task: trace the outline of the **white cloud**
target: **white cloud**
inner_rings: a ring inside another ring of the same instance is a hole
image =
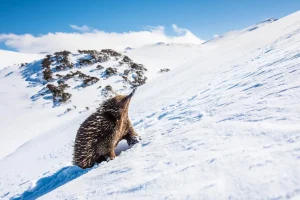
[[[12,34],[0,34],[0,42],[3,42],[7,46],[21,52],[32,53],[61,51],[62,50],[67,50],[75,52],[79,49],[94,49],[99,50],[105,48],[111,48],[117,50],[122,50],[129,46],[134,48],[149,44],[153,44],[158,42],[171,43],[178,43],[199,44],[204,42],[187,29],[183,29],[173,25],[174,32],[181,35],[171,36],[166,35],[164,26],[150,27],[146,30],[125,32],[124,33],[108,32],[97,30],[86,32],[62,33],[64,32],[50,33],[44,35],[36,36],[29,34],[20,35]]]
[[[165,27],[163,26],[146,26],[145,30],[148,30],[154,32],[164,32],[165,31]]]
[[[180,34],[185,34],[190,31],[188,30],[183,28],[179,28],[176,24],[172,24],[172,27],[175,33]]]
[[[70,25],[71,28],[78,31],[82,32],[86,32],[90,31],[90,27],[89,27],[86,25],[80,26],[74,25]]]

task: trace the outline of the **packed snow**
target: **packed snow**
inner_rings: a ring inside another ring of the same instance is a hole
[[[71,164],[74,138],[80,125],[98,106],[99,101],[86,101],[87,97],[94,98],[96,90],[91,87],[73,98],[72,102],[55,107],[51,104],[51,99],[40,99],[33,101],[29,98],[40,91],[42,85],[31,85],[25,80],[26,70],[17,66],[7,67],[0,71],[0,112],[1,141],[0,180],[0,199],[190,199],[300,199],[300,193],[300,68],[300,11],[281,19],[265,22],[253,30],[245,29],[228,34],[201,45],[179,45],[173,44],[151,45],[127,51],[128,56],[147,67],[150,78],[146,84],[138,88],[131,102],[129,114],[135,129],[143,137],[141,142],[130,149],[123,140],[116,149],[117,156],[115,160],[99,164],[90,169],[83,170]],[[75,102],[81,105],[78,108],[62,115]],[[162,68],[171,68],[170,72],[161,74],[153,73]],[[84,110],[84,106],[89,106],[90,110]]]

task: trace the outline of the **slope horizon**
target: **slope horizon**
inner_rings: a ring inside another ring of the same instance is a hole
[[[211,36],[204,39],[200,36],[193,33],[190,29],[182,28],[174,24],[169,24],[166,26],[156,25],[158,26],[145,26],[139,30],[129,30],[124,32],[108,31],[90,27],[86,25],[79,26],[70,24],[71,29],[73,29],[73,32],[60,32],[62,31],[50,32],[36,35],[29,32],[23,34],[5,33],[0,34],[0,49],[26,53],[42,53],[40,52],[52,53],[56,51],[61,51],[65,49],[71,51],[75,51],[79,49],[97,49],[97,50],[109,48],[121,51],[125,48],[128,47],[136,48],[144,45],[153,44],[158,42],[173,43],[179,43],[200,44],[211,39],[225,34],[231,30],[237,30],[247,27],[247,25],[245,24],[236,29],[234,25],[228,26],[226,31],[211,34]],[[278,18],[274,14],[256,21],[252,21],[253,25],[270,18]],[[73,43],[74,40],[78,42]]]

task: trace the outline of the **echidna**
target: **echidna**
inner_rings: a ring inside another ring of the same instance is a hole
[[[100,162],[107,158],[114,159],[116,155],[115,154],[114,150],[120,140],[125,139],[130,146],[139,142],[140,138],[133,128],[128,116],[128,110],[130,101],[135,92],[135,88],[130,95],[126,96],[122,95],[118,95],[103,102],[99,109],[85,120],[80,127],[77,133],[75,141],[73,159],[73,164],[74,164],[82,168],[89,168],[93,166],[96,162]]]

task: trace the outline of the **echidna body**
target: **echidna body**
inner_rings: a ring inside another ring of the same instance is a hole
[[[119,95],[113,98],[107,100],[101,105],[99,109],[85,120],[80,127],[77,133],[75,141],[74,150],[73,164],[74,164],[82,168],[90,168],[97,162],[103,161],[104,157],[108,157],[113,160],[116,156],[114,150],[120,140],[126,139],[130,146],[138,142],[139,138],[138,134],[135,132],[131,123],[128,116],[128,109],[131,98],[134,94],[135,90],[128,96]]]

